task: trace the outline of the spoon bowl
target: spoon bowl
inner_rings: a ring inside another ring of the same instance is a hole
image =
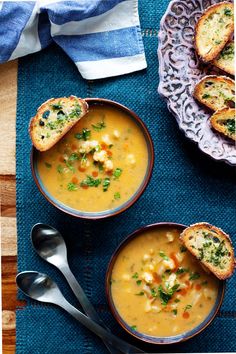
[[[56,284],[51,278],[44,274],[32,271],[25,271],[27,272],[22,272],[17,275],[16,280],[17,286],[22,290],[24,294],[35,300],[43,302],[51,303],[55,304],[56,303],[52,300],[62,296],[61,292]]]
[[[39,223],[34,225],[31,231],[31,238],[33,246],[38,254],[42,258],[48,262],[56,266],[60,266],[66,262],[67,264],[67,251],[65,242],[62,236],[59,231],[52,227],[45,224]]]

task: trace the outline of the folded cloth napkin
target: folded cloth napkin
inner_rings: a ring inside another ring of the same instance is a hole
[[[120,75],[147,68],[140,28],[138,9],[138,0],[84,0],[72,1],[39,0],[37,1],[6,1],[0,2],[0,63],[8,61],[40,50],[54,41],[65,51],[74,62],[84,79],[96,79]]]

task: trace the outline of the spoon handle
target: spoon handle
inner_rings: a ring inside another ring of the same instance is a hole
[[[106,328],[105,324],[103,322],[97,313],[84,291],[80,285],[77,281],[74,275],[71,271],[68,264],[64,264],[64,266],[59,268],[61,271],[66,279],[72,290],[74,294],[79,301],[84,311],[87,315],[90,318],[94,321],[99,324],[103,327]],[[114,349],[114,346],[109,345],[108,341],[104,341],[104,343],[111,354],[118,354],[121,352]],[[107,327],[108,331],[110,330]]]
[[[87,328],[97,335],[98,336],[106,343],[120,353],[129,354],[134,353],[132,354],[139,353],[145,353],[140,349],[136,348],[135,346],[131,345],[124,341],[120,339],[111,333],[89,318],[70,304],[64,297],[59,301],[61,302],[55,303],[69,313],[72,316]]]
[[[105,325],[102,320],[97,313],[93,305],[90,301],[82,288],[71,271],[68,264],[65,264],[64,266],[60,268],[61,271],[66,279],[74,294],[79,301],[84,311],[87,315],[89,317],[93,320],[98,323],[102,326],[105,327]]]

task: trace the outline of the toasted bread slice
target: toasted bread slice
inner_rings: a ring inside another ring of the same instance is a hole
[[[219,132],[232,139],[236,141],[236,109],[224,108],[214,113],[210,120],[211,123],[213,128]]]
[[[32,142],[36,149],[41,151],[45,151],[49,149],[54,145],[88,112],[88,104],[84,100],[79,98],[75,96],[69,96],[71,97],[53,98],[49,100],[44,103],[38,108],[37,113],[31,120],[29,128],[29,132],[31,137]]]
[[[195,44],[196,50],[198,54],[202,61],[207,62],[214,60],[219,54],[230,39],[233,33],[234,29],[234,7],[232,3],[228,2],[221,2],[208,7],[198,21],[195,28]]]
[[[195,87],[193,95],[197,100],[205,105],[214,111],[227,107],[231,108],[235,108],[235,84],[234,80],[224,76],[215,76],[207,76],[202,79]]]
[[[235,51],[234,41],[230,41],[230,42],[226,44],[226,45],[223,49],[219,55],[213,62],[214,65],[224,71],[230,74],[231,75],[235,75],[235,59],[234,55]]]
[[[234,252],[232,244],[229,236],[220,229],[207,223],[202,222],[192,225],[184,230],[180,236],[180,241],[182,241],[185,246],[200,262],[220,279],[225,279],[229,277],[233,274],[234,268]]]

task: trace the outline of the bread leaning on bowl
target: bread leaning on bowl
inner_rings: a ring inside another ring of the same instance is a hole
[[[185,246],[200,262],[220,279],[225,279],[231,276],[234,270],[234,252],[232,244],[229,236],[220,229],[207,223],[203,222],[201,223],[197,223],[190,226],[183,231],[180,236],[180,241],[182,241]]]
[[[29,127],[29,131],[32,142],[36,149],[40,151],[45,151],[50,149],[54,145],[88,112],[88,105],[86,101],[82,99],[75,96],[69,96],[71,97],[54,98],[50,99],[42,104],[38,109],[36,115],[31,119]]]
[[[234,55],[235,51],[234,47],[235,49],[234,41],[230,41],[230,42],[226,44],[226,45],[223,49],[219,55],[213,62],[214,65],[220,69],[230,74],[231,75],[235,75],[235,57]]]
[[[193,96],[200,102],[214,111],[227,107],[231,108],[235,108],[235,82],[231,78],[224,76],[218,76],[210,75],[206,76],[197,83],[194,89]]]
[[[210,121],[212,126],[215,130],[236,141],[236,111],[235,109],[227,108],[222,108],[224,109],[219,110],[214,113],[210,119]]]
[[[230,39],[233,33],[234,29],[234,5],[229,2],[221,2],[208,7],[198,21],[195,28],[195,44],[196,50],[198,54],[202,61],[207,62],[214,60],[219,54]]]

